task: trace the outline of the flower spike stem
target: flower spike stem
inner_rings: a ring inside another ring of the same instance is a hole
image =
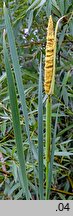
[[[50,153],[51,139],[51,108],[52,100],[51,95],[49,95],[46,101],[46,201],[48,198],[48,191],[49,177],[48,179],[49,175],[49,171],[50,159]]]

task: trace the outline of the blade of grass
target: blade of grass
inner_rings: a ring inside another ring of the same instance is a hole
[[[24,92],[24,88],[22,82],[21,72],[19,62],[16,48],[15,43],[15,41],[11,25],[10,20],[7,9],[5,5],[5,2],[4,4],[4,8],[3,6],[4,12],[5,24],[6,26],[8,39],[10,47],[11,55],[12,60],[15,74],[17,85],[21,101],[23,112],[23,113],[25,120],[25,125],[28,138],[29,144],[30,142],[30,135],[29,126],[28,121],[29,123],[28,119],[28,115],[26,103]]]
[[[19,162],[21,170],[23,182],[23,186],[24,192],[26,195],[26,199],[30,199],[29,191],[28,188],[28,184],[26,172],[25,161],[23,150],[23,146],[21,132],[20,122],[19,115],[17,100],[16,95],[16,91],[14,83],[14,79],[11,71],[9,60],[8,52],[6,47],[5,36],[5,32],[3,35],[3,47],[4,57],[6,72],[7,73],[8,85],[10,98],[10,102],[12,114],[13,123],[15,138],[17,146],[17,150]]]
[[[42,95],[42,55],[41,53],[40,62],[40,67],[39,82],[39,86],[38,101],[38,158],[39,172],[39,187],[40,199],[43,200],[43,110]]]
[[[8,11],[5,5],[5,2],[4,5],[4,15],[6,27],[7,31],[8,39],[10,47],[11,56],[13,64],[15,74],[18,90],[21,101],[23,113],[25,121],[25,125],[28,138],[28,141],[30,145],[30,150],[31,158],[33,166],[34,174],[34,179],[36,190],[37,192],[37,185],[36,180],[35,169],[34,164],[33,153],[32,155],[33,151],[33,147],[32,143],[30,139],[30,135],[29,124],[28,115],[26,101],[25,97],[23,84],[22,81],[21,72],[19,62],[16,48],[14,36],[10,21],[9,14],[8,16]],[[37,194],[36,192],[36,196],[38,196]]]
[[[49,187],[48,194],[48,199],[50,197],[50,193],[51,183],[52,178],[53,166],[54,158],[55,146],[56,134],[57,128],[58,114],[59,110],[59,106],[58,106],[56,118],[55,124],[54,135],[53,136],[52,147],[50,159],[50,165],[49,174],[49,178],[48,189]]]

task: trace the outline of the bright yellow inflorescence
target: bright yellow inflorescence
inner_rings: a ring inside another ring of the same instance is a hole
[[[48,24],[47,35],[47,39],[46,50],[45,65],[45,70],[44,85],[45,93],[48,94],[52,93],[51,92],[51,86],[53,74],[53,67],[54,53],[54,34],[53,23],[52,16],[50,16]]]

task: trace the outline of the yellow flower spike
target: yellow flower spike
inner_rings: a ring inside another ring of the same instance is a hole
[[[45,93],[50,95],[52,93],[51,90],[52,81],[53,75],[53,67],[54,53],[54,38],[55,38],[54,34],[53,23],[52,17],[50,14],[49,23],[48,21],[47,36],[46,50],[45,65],[45,72],[44,81],[44,85]]]

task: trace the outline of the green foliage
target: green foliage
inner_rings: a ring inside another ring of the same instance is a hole
[[[14,82],[14,81],[11,70],[8,56],[8,52],[6,47],[5,38],[5,33],[3,36],[3,46],[4,56],[5,66],[7,74],[8,82],[9,92],[10,98],[10,102],[12,113],[12,114],[14,129],[15,136],[17,147],[18,156],[20,165],[21,173],[22,180],[23,184],[22,183],[24,193],[26,194],[26,198],[28,199],[30,198],[28,188],[28,186],[26,172],[25,164],[25,160],[23,152],[22,138],[20,124],[19,115],[17,102],[16,93]]]
[[[26,97],[27,108],[28,112],[28,121],[27,123],[27,119],[23,113],[24,110],[22,105],[23,101],[21,101],[20,96],[20,91],[18,91],[17,82],[15,76],[16,69],[13,63],[12,56],[12,51],[10,51],[7,36],[6,37],[6,42],[11,66],[11,70],[14,75],[16,92],[17,99],[20,116],[20,123],[22,132],[23,140],[23,150],[25,157],[26,170],[28,179],[28,184],[31,195],[31,199],[40,199],[41,187],[39,188],[39,178],[41,179],[40,173],[38,169],[38,142],[39,144],[39,151],[41,147],[41,143],[39,142],[41,134],[39,129],[39,141],[38,138],[38,114],[40,117],[40,92],[39,96],[39,108],[38,105],[38,88],[40,69],[40,49],[42,52],[42,84],[43,84],[45,52],[46,38],[46,34],[48,19],[50,13],[52,14],[54,23],[54,29],[58,19],[63,15],[69,15],[61,21],[59,26],[57,38],[57,52],[56,67],[55,90],[54,94],[52,98],[53,103],[52,104],[52,142],[54,150],[52,149],[51,166],[52,171],[52,176],[50,176],[51,182],[51,186],[50,199],[73,199],[72,187],[73,189],[72,176],[73,150],[73,125],[72,121],[73,117],[73,15],[71,14],[73,10],[73,0],[54,0],[50,1],[44,0],[14,0],[5,0],[7,6],[14,35],[17,49],[19,62],[21,71],[20,69],[19,81],[22,76],[23,86],[23,98]],[[6,28],[5,23],[3,11],[3,4],[0,0],[0,127],[0,149],[2,160],[0,158],[0,187],[1,185],[0,199],[25,199],[22,187],[22,182],[21,173],[19,169],[19,162],[18,158],[16,145],[13,128],[13,123],[10,104],[6,72],[4,62],[3,46],[2,41],[4,28]],[[43,109],[43,159],[44,193],[45,191],[45,123],[46,119],[45,112],[45,99],[44,88],[42,89]],[[28,138],[26,131],[26,123],[29,124],[30,136],[30,140]],[[39,128],[42,122],[42,117],[40,122],[39,120]],[[31,139],[32,147],[33,148],[29,148]],[[41,157],[41,154],[39,154],[39,162]],[[17,78],[18,76],[18,69],[17,71]],[[10,41],[10,46],[12,43]]]
[[[39,184],[40,198],[42,200],[44,199],[43,194],[44,194],[43,191],[43,185],[44,187],[43,181],[44,177],[43,179],[43,110],[42,95],[42,55],[41,53],[40,64],[40,68],[39,81],[39,85],[38,100],[38,158],[39,172]]]

